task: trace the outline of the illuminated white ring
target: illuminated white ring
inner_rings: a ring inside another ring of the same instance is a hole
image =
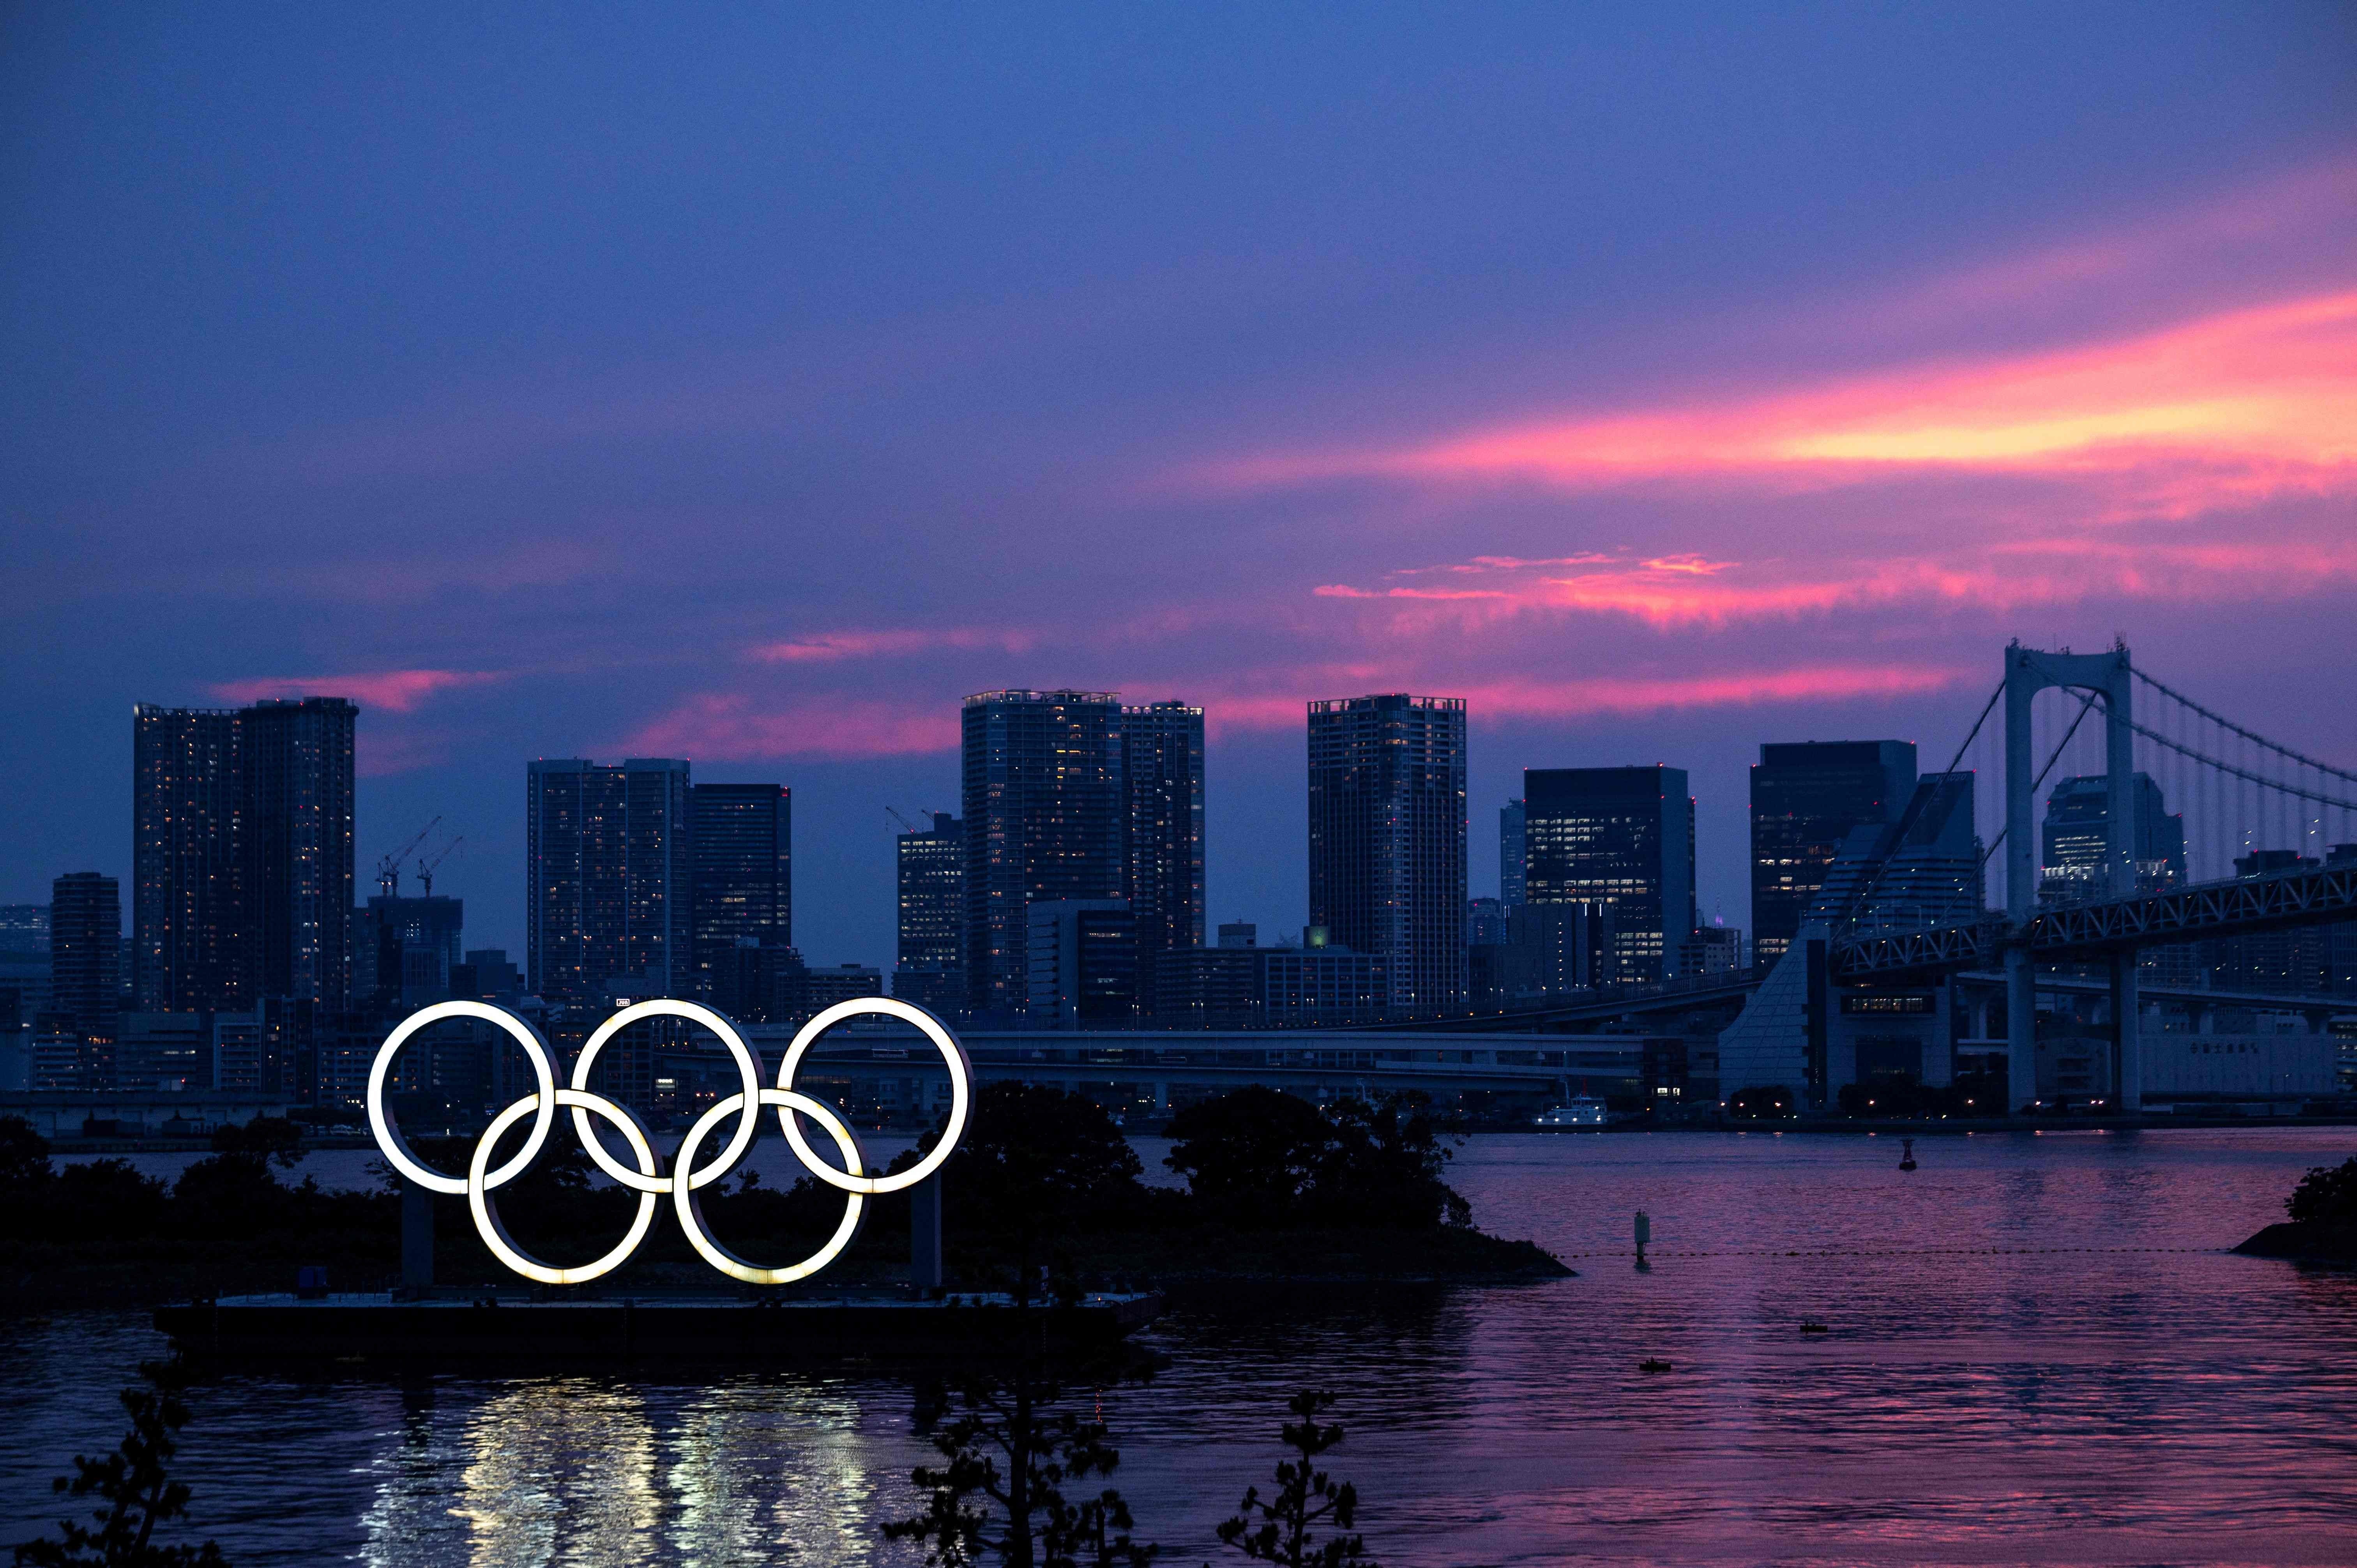
[[[852,1242],[862,1224],[865,1200],[857,1191],[846,1194],[845,1217],[832,1237],[817,1251],[799,1262],[778,1269],[765,1269],[744,1261],[720,1244],[706,1229],[692,1183],[673,1180],[673,1192],[680,1223],[692,1245],[705,1261],[723,1273],[751,1284],[780,1284],[805,1278],[825,1268]],[[790,1122],[797,1112],[821,1122],[832,1134],[849,1171],[865,1170],[864,1155],[852,1131],[823,1103],[796,1091],[760,1089],[752,1113],[757,1117],[759,1106],[776,1106]],[[743,1108],[736,1095],[714,1104],[685,1135],[674,1165],[685,1165],[706,1134],[724,1117]]]
[[[792,1115],[782,1106],[778,1112],[781,1129],[801,1163],[820,1181],[851,1194],[874,1196],[910,1188],[936,1174],[948,1160],[962,1134],[970,1112],[972,1067],[958,1039],[931,1013],[900,999],[868,996],[850,999],[827,1007],[801,1027],[789,1047],[779,1073],[778,1090],[791,1092],[793,1076],[803,1056],[825,1030],[840,1021],[870,1013],[898,1018],[919,1028],[940,1051],[952,1076],[952,1100],[949,1120],[935,1148],[913,1167],[888,1176],[868,1177],[839,1172],[814,1155]]]
[[[653,1192],[640,1188],[638,1214],[626,1238],[612,1251],[587,1265],[564,1269],[544,1264],[521,1251],[507,1235],[490,1194],[485,1167],[498,1139],[522,1116],[534,1112],[542,1103],[537,1096],[529,1096],[511,1104],[494,1119],[479,1140],[464,1187],[477,1229],[488,1249],[512,1271],[544,1284],[560,1285],[581,1283],[600,1277],[626,1261],[640,1244],[651,1224],[658,1201]],[[553,1102],[576,1108],[577,1113],[595,1112],[621,1129],[647,1177],[655,1176],[658,1168],[652,1146],[644,1129],[626,1108],[602,1097],[570,1089],[554,1090]]]
[[[728,1018],[695,1003],[673,999],[656,999],[636,1004],[611,1015],[588,1037],[576,1061],[572,1077],[573,1090],[588,1093],[591,1069],[598,1052],[625,1027],[651,1016],[678,1016],[704,1026],[720,1039],[736,1060],[743,1090],[731,1101],[744,1101],[748,1107],[733,1139],[710,1165],[687,1176],[690,1187],[702,1187],[724,1178],[749,1148],[758,1131],[759,1110],[754,1101],[760,1093],[762,1073],[759,1057]],[[667,1178],[640,1175],[618,1162],[603,1144],[590,1123],[588,1108],[574,1105],[575,1128],[591,1158],[612,1180],[639,1192],[660,1194],[673,1189],[685,1156],[674,1158],[674,1176]]]
[[[381,1151],[403,1176],[432,1191],[454,1196],[469,1192],[470,1178],[441,1175],[417,1160],[384,1112],[383,1093],[392,1063],[400,1047],[420,1030],[445,1018],[466,1017],[490,1022],[505,1031],[523,1050],[533,1065],[538,1093],[516,1103],[528,1110],[538,1108],[536,1121],[521,1151],[510,1162],[481,1178],[484,1188],[494,1188],[514,1178],[538,1155],[545,1142],[554,1115],[555,1090],[551,1058],[544,1041],[531,1024],[503,1009],[476,1001],[454,1000],[429,1005],[404,1020],[384,1041],[373,1061],[366,1098],[367,1114]],[[511,1115],[500,1125],[511,1125]]]

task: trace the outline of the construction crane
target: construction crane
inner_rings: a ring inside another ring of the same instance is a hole
[[[463,835],[457,835],[439,851],[430,855],[420,856],[416,864],[415,874],[422,886],[424,897],[431,897],[434,873],[444,860],[464,843]]]
[[[931,819],[934,814],[928,810],[920,809],[918,814],[924,821],[920,822],[912,822],[908,816],[888,804],[885,809],[888,816],[898,822],[902,831],[912,833],[931,832],[933,828]]]
[[[435,829],[442,819],[438,814],[397,852],[381,857],[377,875],[382,892],[385,897],[396,897],[398,877],[401,866]]]

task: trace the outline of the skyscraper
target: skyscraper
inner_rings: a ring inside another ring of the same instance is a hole
[[[680,759],[630,758],[617,768],[581,759],[540,759],[528,764],[527,965],[533,991],[554,1002],[593,1003],[611,982],[628,976],[651,994],[676,994],[692,984],[693,859],[689,852],[689,764]]]
[[[694,994],[710,996],[717,966],[738,946],[791,947],[791,791],[780,783],[702,783],[690,786],[689,844],[693,865]]]
[[[1331,940],[1374,961],[1390,1009],[1426,1014],[1461,1011],[1466,1002],[1464,917],[1467,902],[1466,704],[1462,699],[1389,694],[1310,703],[1308,713],[1309,924],[1328,929]]]
[[[1980,915],[1982,847],[1975,830],[1975,775],[1970,771],[1920,775],[1907,802],[1889,822],[1862,824],[1847,836],[1805,917],[1855,930],[1900,930],[1965,922]]]
[[[350,989],[350,918],[354,894],[355,704],[339,697],[262,702],[238,714],[247,821],[248,877],[245,901],[254,945],[253,997],[286,997],[330,1007],[343,1007]]]
[[[350,990],[349,923],[353,890],[355,705],[342,698],[307,697],[231,710],[169,709],[144,703],[134,708],[134,993],[145,1011],[249,1010],[264,997],[288,997],[332,1007],[343,1006]]]
[[[1102,692],[1003,690],[969,695],[962,711],[962,762],[965,875],[964,965],[969,1005],[978,1011],[1011,1014],[1024,1010],[1028,997],[1028,905],[1044,900],[1125,898],[1130,887],[1123,710],[1114,693]]]
[[[1127,896],[1135,919],[1139,1009],[1149,1016],[1156,1011],[1155,974],[1159,954],[1204,945],[1204,715],[1202,708],[1172,700],[1123,709],[1124,770],[1127,795]]]
[[[1500,810],[1500,903],[1510,908],[1526,902],[1525,856],[1526,848],[1525,803],[1521,798],[1507,801]]]
[[[452,972],[462,964],[464,900],[446,896],[413,897],[380,894],[352,912],[352,1004],[365,1009],[414,1008],[454,995]]]
[[[2108,829],[2109,787],[2105,775],[2072,777],[2056,785],[2049,797],[2042,828],[2040,893],[2041,902],[2062,902],[2109,895]],[[2167,811],[2161,790],[2148,774],[2135,773],[2130,787],[2134,808],[2133,852],[2137,890],[2150,893],[2186,880],[2183,820]]]
[[[1694,805],[1684,769],[1659,766],[1525,770],[1528,902],[1601,904],[1609,925],[1609,972],[1597,977],[1600,983],[1651,983],[1674,975],[1695,927]]]
[[[947,812],[935,812],[930,827],[898,835],[898,940],[892,994],[927,1006],[956,1008],[964,1005],[964,838],[960,820]]]
[[[1752,934],[1755,961],[1770,963],[1788,949],[1845,841],[1855,828],[1894,822],[1912,794],[1918,768],[1914,743],[1888,741],[1766,744],[1750,773]]]
[[[111,1046],[116,1039],[120,1007],[121,905],[118,880],[91,871],[64,875],[54,879],[50,918],[52,983],[51,1012],[65,1019],[86,1045],[102,1043]]]
[[[248,1004],[251,983],[244,843],[248,822],[240,762],[240,714],[234,710],[177,709],[140,703],[134,708],[133,989],[138,1011],[234,1010]]]

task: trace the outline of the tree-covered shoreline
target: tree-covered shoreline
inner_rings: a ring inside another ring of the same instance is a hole
[[[1271,1090],[1243,1090],[1186,1110],[1172,1121],[1170,1166],[1188,1180],[1186,1189],[1147,1185],[1136,1152],[1102,1108],[1084,1097],[1038,1086],[996,1083],[977,1093],[973,1122],[943,1174],[945,1255],[954,1284],[965,1289],[1099,1288],[1113,1284],[1397,1281],[1480,1283],[1560,1277],[1571,1272],[1534,1245],[1485,1235],[1444,1177],[1455,1136],[1417,1096],[1318,1107]],[[48,1145],[20,1121],[0,1121],[0,1312],[127,1305],[291,1289],[297,1267],[325,1266],[334,1290],[383,1290],[398,1275],[401,1202],[395,1190],[336,1191],[283,1177],[300,1155],[295,1128],[269,1121],[224,1131],[213,1152],[167,1185],[113,1158],[54,1165]],[[573,1141],[557,1137],[498,1198],[502,1217],[521,1244],[550,1259],[595,1256],[628,1228],[635,1197],[593,1181],[594,1166]],[[842,1196],[808,1177],[781,1189],[748,1174],[699,1199],[713,1231],[743,1255],[783,1261],[806,1254],[840,1220]],[[890,1284],[907,1279],[908,1201],[873,1200],[857,1242],[813,1285],[818,1289]],[[733,1289],[694,1256],[675,1226],[660,1220],[633,1262],[600,1283],[608,1289]],[[480,1244],[462,1197],[436,1197],[436,1281],[446,1285],[517,1285]],[[471,1144],[418,1142],[418,1153],[440,1169],[462,1170]],[[938,1128],[896,1164],[905,1167],[939,1139]]]

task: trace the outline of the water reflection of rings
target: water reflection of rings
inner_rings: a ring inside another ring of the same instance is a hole
[[[384,1041],[372,1066],[367,1094],[367,1114],[381,1151],[402,1176],[432,1192],[467,1196],[474,1223],[490,1251],[512,1271],[543,1283],[571,1284],[596,1279],[625,1262],[645,1238],[662,1194],[670,1193],[689,1242],[714,1267],[748,1283],[780,1283],[813,1275],[838,1256],[858,1232],[866,1197],[910,1188],[941,1170],[963,1134],[971,1109],[971,1067],[958,1040],[932,1014],[897,999],[864,996],[829,1006],[802,1026],[790,1046],[774,1089],[762,1088],[759,1058],[729,1019],[694,1003],[667,999],[640,1003],[613,1014],[585,1041],[567,1088],[556,1088],[552,1056],[540,1033],[517,1015],[480,1002],[453,1001],[429,1005],[403,1021]],[[872,1013],[917,1026],[941,1053],[950,1074],[952,1103],[937,1146],[910,1169],[889,1176],[869,1176],[856,1136],[831,1107],[792,1088],[795,1072],[818,1037],[836,1023]],[[533,1070],[536,1088],[501,1111],[480,1135],[465,1177],[446,1176],[419,1161],[385,1112],[384,1094],[393,1059],[403,1045],[435,1022],[455,1018],[485,1021],[501,1029],[522,1049]],[[751,1147],[764,1107],[773,1108],[795,1157],[815,1178],[845,1193],[845,1215],[833,1235],[810,1257],[781,1268],[764,1268],[739,1258],[712,1237],[696,1192],[727,1177]],[[516,1246],[500,1219],[491,1192],[520,1176],[544,1147],[558,1109],[569,1109],[584,1148],[603,1173],[640,1197],[634,1221],[619,1246],[589,1264],[565,1269],[542,1262]],[[627,1026],[655,1016],[675,1016],[701,1025],[717,1036],[735,1060],[740,1088],[705,1112],[687,1133],[666,1175],[644,1126],[628,1108],[588,1089],[597,1054]],[[500,1139],[528,1116],[533,1124],[519,1153],[494,1170],[488,1165]],[[834,1140],[841,1169],[819,1156],[804,1138],[798,1116],[816,1121]],[[733,1114],[738,1122],[726,1144],[700,1169],[694,1159],[719,1123]],[[631,1165],[617,1160],[592,1125],[593,1115],[612,1124],[630,1149]]]

